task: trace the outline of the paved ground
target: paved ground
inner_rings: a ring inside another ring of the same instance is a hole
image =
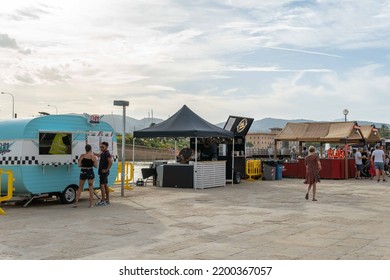
[[[112,194],[112,206],[88,208],[88,194],[84,192],[78,208],[60,204],[56,201],[35,201],[26,208],[16,205],[3,205],[6,215],[0,217],[0,259],[44,259],[180,259],[299,259],[308,260],[365,259],[369,260],[390,259],[390,184],[368,180],[323,180],[319,185],[318,202],[306,201],[304,197],[306,187],[300,179],[284,179],[280,181],[266,181],[246,182],[236,185],[204,190],[147,187],[137,187],[131,191],[125,190],[125,196],[121,198],[119,187]]]

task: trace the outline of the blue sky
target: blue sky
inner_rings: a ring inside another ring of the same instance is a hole
[[[194,1],[150,0],[112,1],[104,0],[60,1],[14,0],[2,5],[0,17],[0,91],[12,93],[15,98],[15,110],[19,117],[31,117],[41,111],[55,113],[55,105],[60,113],[121,114],[121,109],[113,106],[113,99],[123,99],[131,102],[126,115],[139,119],[146,117],[152,109],[155,117],[166,119],[185,104],[202,117],[213,123],[224,122],[229,115],[240,115],[259,119],[267,117],[295,119],[299,118],[326,121],[344,118],[343,109],[349,109],[348,119],[390,123],[388,99],[390,87],[390,0],[361,0],[357,1],[321,0],[314,1],[202,0]],[[9,95],[0,95],[0,119],[10,118],[12,100]]]

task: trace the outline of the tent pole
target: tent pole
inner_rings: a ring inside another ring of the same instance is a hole
[[[235,140],[233,135],[233,140],[232,155],[232,179],[231,183],[233,186],[234,182],[234,159],[235,155],[234,157],[235,147]]]
[[[344,148],[345,164],[345,179],[348,179],[349,178],[348,169],[348,141],[346,137],[346,139]]]
[[[177,149],[177,140],[178,139],[174,138],[175,139],[174,154],[174,161],[177,162],[177,154],[178,156]]]
[[[194,183],[193,181],[194,185],[194,189],[196,190],[196,185],[197,179],[196,181],[197,165],[198,152],[197,143],[197,137],[195,137],[195,161],[194,165],[193,169],[194,167],[193,173],[194,171],[193,177]]]
[[[133,137],[133,142],[132,153],[133,169],[133,187],[135,184],[134,174],[135,162],[135,137]],[[122,168],[124,168],[123,165]]]

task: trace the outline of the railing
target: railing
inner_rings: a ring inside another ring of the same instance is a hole
[[[245,180],[252,181],[253,181],[257,179],[261,179],[263,175],[262,173],[261,166],[261,160],[247,160],[246,163],[246,174],[248,178]]]
[[[125,183],[124,188],[129,190],[133,189],[130,183],[133,180],[134,176],[134,166],[132,162],[125,162],[124,172],[125,176],[124,181]],[[116,184],[120,184],[122,181],[122,177],[121,179],[122,173],[122,162],[118,162],[118,171],[116,179],[114,183]]]
[[[14,179],[12,171],[7,171],[0,169],[0,204],[1,206],[1,202],[9,200],[12,198],[14,189],[13,186]],[[3,196],[1,196],[2,184],[2,180],[3,174],[7,176],[8,177],[7,184],[7,195]],[[5,211],[0,207],[0,215],[5,215]]]

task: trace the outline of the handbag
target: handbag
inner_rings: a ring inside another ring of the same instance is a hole
[[[320,182],[321,181],[320,174],[321,173],[317,172],[317,182]]]

